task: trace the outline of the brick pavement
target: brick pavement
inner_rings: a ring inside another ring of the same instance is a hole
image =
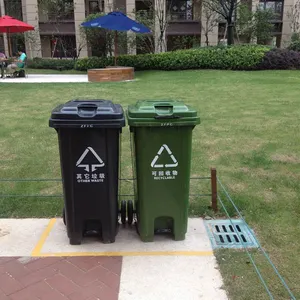
[[[43,258],[21,257],[0,257],[0,300],[98,300],[118,300],[122,261],[122,257],[111,257],[99,256],[97,257],[49,257]]]

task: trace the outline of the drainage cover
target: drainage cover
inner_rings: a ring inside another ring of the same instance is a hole
[[[258,248],[258,245],[254,237],[253,231],[248,228],[244,221],[240,220],[208,220],[204,222],[213,248]]]

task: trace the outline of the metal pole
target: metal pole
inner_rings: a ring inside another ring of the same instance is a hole
[[[7,33],[8,47],[9,57],[13,56],[12,55],[11,48],[11,41],[9,31],[9,26],[7,29]]]
[[[117,65],[117,48],[118,40],[117,42],[118,38],[118,33],[119,32],[115,31],[114,47],[114,63],[116,67]]]
[[[212,208],[215,213],[218,212],[217,194],[217,173],[215,168],[211,168],[211,194]]]

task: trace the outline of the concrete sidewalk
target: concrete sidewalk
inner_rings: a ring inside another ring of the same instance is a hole
[[[85,83],[89,82],[88,79],[88,75],[86,74],[79,75],[77,74],[29,74],[28,77],[24,78],[9,78],[1,79],[0,77],[0,84],[11,83]],[[133,82],[138,80],[139,79],[135,79],[131,80],[127,80],[114,82],[112,83],[125,82]]]
[[[121,226],[114,244],[102,244],[98,239],[92,238],[84,239],[81,246],[70,246],[63,223],[61,219],[26,219],[22,220],[6,219],[0,219],[0,265],[0,299],[24,300],[49,299],[92,300],[96,299],[113,300],[153,300],[216,299],[220,300],[227,299],[226,293],[222,288],[222,281],[202,219],[189,219],[188,231],[185,241],[175,242],[167,236],[156,236],[154,243],[142,243],[137,235],[134,227],[125,228]]]
[[[61,83],[88,82],[88,76],[84,74],[83,75],[69,74],[29,74],[28,77],[22,78],[10,78],[0,79],[0,84],[3,83]]]

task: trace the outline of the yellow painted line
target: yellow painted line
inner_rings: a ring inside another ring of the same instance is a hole
[[[34,256],[44,256],[41,253],[41,251],[46,240],[50,233],[53,228],[54,225],[56,221],[56,219],[54,218],[50,220],[46,228],[42,234],[31,255]]]
[[[120,251],[122,252],[71,252],[49,253],[40,253],[39,251],[39,256],[46,257],[56,257],[67,256],[71,257],[86,256],[213,256],[213,251],[155,251],[133,252],[128,252],[124,251],[124,252]]]
[[[47,226],[42,234],[31,255],[34,257],[56,257],[67,256],[71,257],[88,256],[214,256],[213,251],[126,251],[112,252],[114,251],[108,252],[68,252],[46,253],[42,253],[41,251],[45,243],[57,220],[54,218],[49,221]]]

